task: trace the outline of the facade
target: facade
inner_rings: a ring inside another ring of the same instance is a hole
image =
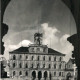
[[[74,59],[68,59],[70,60],[66,63],[66,67],[65,71],[66,73],[65,72],[66,78],[68,80],[77,80],[77,68],[75,64]]]
[[[7,78],[7,71],[6,73],[5,68],[7,64],[6,59],[4,57],[0,57],[0,78]]]
[[[47,47],[47,45],[43,45],[42,42],[42,34],[38,33],[35,33],[34,38],[34,44],[32,44],[27,47],[20,47],[20,48],[15,50],[11,52],[10,53],[10,70],[9,68],[10,72],[10,77],[16,78],[14,77],[20,78],[18,77],[25,78],[27,80],[66,80],[66,73],[65,68],[66,64],[64,60],[63,61],[63,56],[64,58],[65,54],[63,54],[52,49]]]

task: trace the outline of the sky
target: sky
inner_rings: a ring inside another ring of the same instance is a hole
[[[74,49],[73,45],[67,41],[67,38],[72,35],[76,33],[76,26],[75,21],[70,11],[66,5],[60,0],[12,0],[9,4],[5,12],[4,17],[4,23],[8,24],[9,28],[8,32],[4,37],[3,39],[5,48],[4,54],[5,52],[4,56],[7,56],[6,59],[9,59],[9,51],[11,51],[20,47],[21,46],[28,46],[30,44],[34,43],[34,33],[38,32],[39,29],[39,32],[43,33],[43,44],[46,44],[53,49],[58,51],[66,55],[65,61],[69,59],[71,56],[72,52]]]

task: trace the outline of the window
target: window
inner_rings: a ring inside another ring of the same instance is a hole
[[[46,80],[47,76],[48,78],[47,70],[46,72],[45,70],[44,75],[45,80]]]
[[[62,76],[64,76],[64,75],[62,71]]]
[[[31,68],[33,68],[33,64],[32,63]]]
[[[28,76],[28,72],[26,70],[25,75]]]
[[[44,62],[45,60],[45,55],[43,58]]]
[[[20,68],[22,68],[22,64],[20,62],[19,67]]]
[[[61,61],[63,59],[60,57],[59,61]]]
[[[54,69],[56,69],[56,64],[54,64]]]
[[[38,53],[40,50],[40,48],[37,48]]]
[[[17,75],[16,74],[15,70],[14,72],[13,70],[13,76]]]
[[[15,63],[13,63],[13,68],[15,68]]]
[[[49,61],[51,61],[51,57],[49,57]]]
[[[43,64],[43,68],[45,68],[45,64]]]
[[[19,58],[20,60],[22,57],[22,55],[20,55]]]
[[[20,70],[19,75],[22,75],[22,71],[21,72]]]
[[[32,76],[35,80],[36,76],[36,71],[33,71],[32,74]]]
[[[70,64],[69,67],[70,69]]]
[[[61,72],[59,72],[59,76],[61,76]]]
[[[39,66],[39,62],[37,65],[37,68],[39,68],[40,64]]]
[[[13,60],[16,60],[16,56],[14,54],[13,56]]]
[[[59,69],[61,69],[61,63],[59,66]]]
[[[54,72],[54,76],[56,76],[56,72]]]
[[[26,62],[25,68],[28,68],[28,66]]]
[[[26,56],[26,59],[28,59],[28,56]]]
[[[51,65],[49,63],[49,68],[51,68]]]
[[[43,52],[46,52],[46,48],[43,48]]]
[[[34,57],[32,55],[32,61]]]
[[[54,57],[54,61],[56,61],[56,57]]]
[[[39,60],[39,55],[38,57],[38,62]]]
[[[33,51],[31,52],[34,52],[34,48],[30,49]]]
[[[70,72],[66,74],[68,75],[66,76],[71,77],[71,73]]]

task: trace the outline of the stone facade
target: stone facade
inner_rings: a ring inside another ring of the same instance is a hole
[[[24,77],[24,76],[30,80],[31,79],[35,77],[31,74],[35,73],[36,78],[39,78],[39,74],[38,76],[39,72],[41,74],[41,78],[45,79],[44,78],[46,75],[47,79],[50,78],[50,75],[53,76],[51,78],[54,79],[52,78],[57,79],[61,79],[59,78],[64,79],[65,74],[64,76],[65,71],[64,73],[65,66],[65,62],[63,60],[63,56],[58,55],[44,54],[40,54],[26,53],[27,54],[23,53],[22,54],[20,53],[15,53],[17,54],[13,53],[11,54],[10,55],[10,72],[12,77],[21,77],[19,76],[23,77]]]

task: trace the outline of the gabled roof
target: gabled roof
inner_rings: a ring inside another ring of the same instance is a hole
[[[74,64],[75,60],[70,58],[68,62],[66,63],[72,62],[70,63]]]
[[[73,65],[75,60],[73,59],[71,59],[71,60],[71,61]]]
[[[48,48],[48,53],[51,54],[51,53],[55,55],[60,55],[65,56],[65,54],[63,54],[57,51],[50,48]]]
[[[10,52],[10,53],[14,53],[25,52],[29,52],[28,49],[30,47],[21,47],[15,50]]]
[[[25,54],[29,53],[29,49],[28,51],[29,47],[21,47],[15,50],[10,52],[11,53],[17,54],[15,53],[21,54]],[[59,55],[57,56],[61,55],[59,56],[65,56],[65,54],[63,54],[50,48],[48,48],[48,54],[46,55]],[[34,54],[35,54],[35,53],[34,52]]]

